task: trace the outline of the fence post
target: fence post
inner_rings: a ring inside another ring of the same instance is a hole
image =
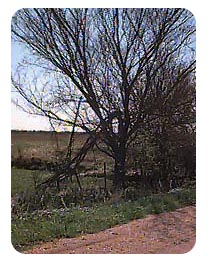
[[[105,193],[107,190],[107,183],[106,170],[106,162],[104,162],[104,185]]]

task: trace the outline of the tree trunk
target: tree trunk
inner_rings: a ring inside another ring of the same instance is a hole
[[[115,156],[114,174],[113,181],[113,186],[115,190],[119,190],[125,188],[125,166],[126,152],[122,150],[121,150],[119,154],[118,152]]]

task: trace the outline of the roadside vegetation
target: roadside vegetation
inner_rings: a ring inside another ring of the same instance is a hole
[[[188,188],[186,189],[175,190],[169,193],[151,195],[140,198],[136,200],[126,200],[121,198],[113,202],[115,200],[110,200],[104,203],[98,203],[88,206],[74,206],[66,208],[48,209],[30,212],[22,212],[21,215],[15,215],[12,219],[12,244],[17,250],[22,251],[39,243],[51,241],[58,238],[70,237],[74,237],[79,235],[83,235],[87,233],[94,233],[111,227],[120,224],[126,223],[134,219],[143,218],[149,214],[158,214],[162,212],[171,211],[189,205],[195,204],[195,188]]]
[[[36,186],[47,177],[50,173],[38,170],[29,170],[12,168],[11,182],[12,188],[12,245],[19,251],[23,251],[39,243],[51,241],[58,238],[79,236],[88,233],[94,233],[111,227],[118,224],[126,223],[133,219],[142,218],[149,214],[156,214],[167,211],[171,211],[189,205],[195,204],[195,182],[189,182],[178,188],[172,189],[166,192],[154,192],[150,189],[131,182],[127,188],[121,191],[116,192],[112,190],[112,182],[110,173],[108,172],[106,183],[106,190],[104,190],[104,184],[105,180],[103,175],[86,175],[80,176],[80,181],[82,185],[82,191],[80,191],[75,176],[72,180],[68,179],[61,186],[62,190],[58,192],[56,186],[52,186],[45,189]]]

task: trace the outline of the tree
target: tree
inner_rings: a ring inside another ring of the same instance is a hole
[[[176,87],[191,73],[195,70],[194,43],[195,24],[193,16],[188,10],[182,9],[22,9],[17,12],[12,20],[12,32],[13,38],[27,45],[32,51],[33,59],[20,66],[18,71],[13,75],[12,80],[13,85],[18,92],[32,107],[34,113],[48,116],[51,121],[68,124],[72,124],[79,97],[83,97],[82,111],[77,120],[77,126],[90,133],[101,132],[100,137],[107,146],[99,148],[105,153],[114,159],[115,164],[114,173],[114,188],[124,187],[125,165],[128,147],[135,137],[138,130],[143,127],[145,123],[155,120],[152,116],[155,111],[156,104],[152,93],[162,93],[169,83],[169,92],[173,93]],[[53,74],[47,82],[31,79],[31,75],[23,77],[23,70],[28,70],[29,66],[39,66],[38,74],[45,73]],[[173,71],[172,80],[168,78],[166,71],[167,64]],[[160,103],[156,106],[160,108]]]

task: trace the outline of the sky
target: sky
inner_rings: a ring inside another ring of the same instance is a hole
[[[14,130],[50,130],[50,127],[47,119],[44,117],[39,116],[31,115],[23,111],[14,104],[12,102],[11,107],[11,129]]]
[[[50,130],[50,126],[48,121],[47,118],[39,116],[31,115],[25,112],[13,103],[11,101],[11,129],[14,130]],[[11,49],[11,68],[14,73],[15,69],[19,61],[20,62],[23,58],[26,53],[27,55],[27,50],[21,45],[17,43],[12,42]],[[13,92],[11,96],[12,99],[16,99],[16,96]]]

